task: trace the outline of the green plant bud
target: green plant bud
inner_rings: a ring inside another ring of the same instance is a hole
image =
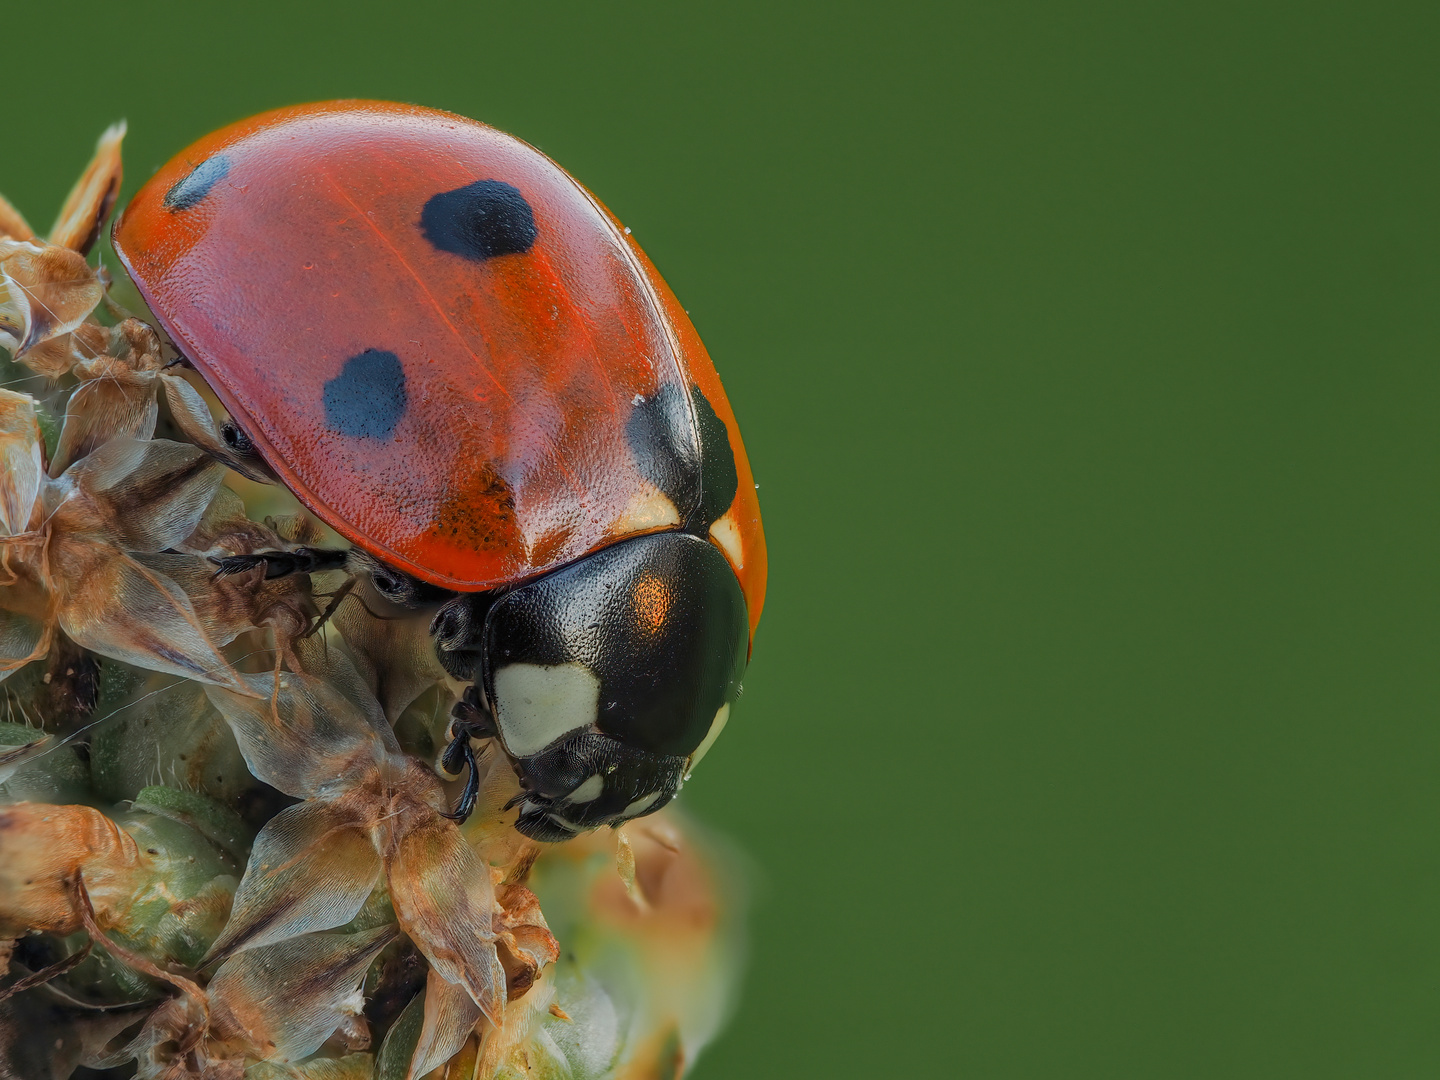
[[[469,1014],[474,1031],[447,1026],[445,1008],[427,999],[446,988],[434,978],[389,1027],[377,1058],[375,1080],[409,1080],[422,1074],[434,1080],[614,1080],[636,1076],[679,1076],[720,1028],[732,1002],[743,954],[743,879],[736,856],[671,810],[615,833],[607,831],[544,849],[529,879],[564,950],[524,994],[507,1003],[502,1028]],[[435,1069],[434,1046],[458,1047],[437,1071],[415,1075],[416,1066]]]
[[[422,992],[414,998],[400,1014],[387,1033],[376,1060],[375,1080],[407,1080],[411,1061],[422,1030],[424,1015],[424,996]]]
[[[241,870],[236,861],[196,829],[175,819],[137,808],[114,819],[152,860],[151,877],[133,898],[126,918],[114,930],[126,945],[163,964],[169,961],[189,970],[198,965],[224,925]],[[156,789],[149,788],[152,800]]]
[[[32,801],[54,803],[88,802],[90,795],[90,770],[87,763],[78,755],[73,745],[60,745],[57,739],[50,738],[47,743],[17,763],[9,776],[0,780],[0,801]],[[12,723],[0,723],[0,751],[32,744],[43,737],[44,733],[34,728]]]
[[[143,788],[136,796],[131,807],[138,812],[146,812],[175,821],[192,829],[208,840],[242,867],[249,854],[255,832],[236,813],[212,799],[193,792],[158,786]]]
[[[531,884],[564,951],[549,975],[555,988],[554,1005],[570,1019],[541,1014],[529,1042],[530,1062],[537,1070],[526,1074],[521,1057],[512,1055],[495,1075],[602,1080],[635,1069],[643,1075],[677,1075],[689,1066],[726,1020],[736,990],[744,954],[744,877],[735,854],[673,810],[631,824],[618,833],[598,833],[549,849],[537,863]]]
[[[91,741],[91,767],[95,792],[111,802],[135,798],[143,788],[156,784],[202,793],[228,807],[245,807],[260,787],[247,768],[229,728],[208,701],[202,684],[172,675],[145,671],[107,658],[101,665],[100,696],[94,717],[99,720]]]

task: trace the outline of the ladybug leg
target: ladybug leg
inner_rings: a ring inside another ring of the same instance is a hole
[[[341,549],[320,549],[301,547],[291,551],[272,551],[210,559],[217,569],[212,577],[217,578],[244,573],[259,567],[264,567],[266,580],[298,573],[313,573],[344,568],[349,552]]]
[[[464,764],[468,766],[468,773],[465,785],[458,803],[453,811],[443,815],[459,823],[466,821],[473,811],[478,800],[480,783],[477,761],[468,736],[457,736],[445,750],[444,761],[448,769],[453,753],[458,749]]]
[[[468,764],[469,760],[466,755],[467,749],[471,749],[468,735],[455,734],[447,746],[441,757],[440,768],[441,773],[451,778],[457,778]]]
[[[452,708],[451,741],[442,755],[440,763],[443,772],[450,775],[458,775],[462,769],[468,767],[468,773],[464,789],[454,811],[446,816],[461,823],[470,816],[478,799],[480,784],[477,762],[471,742],[471,738],[491,738],[498,734],[492,715],[482,702],[474,685],[467,689],[463,699]]]
[[[463,698],[452,707],[452,730],[458,735],[463,729],[470,738],[492,738],[497,736],[499,732],[491,712],[480,699],[478,689],[472,684],[466,690]]]

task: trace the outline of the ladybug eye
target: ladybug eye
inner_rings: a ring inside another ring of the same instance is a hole
[[[212,455],[226,465],[250,479],[262,483],[277,483],[281,482],[260,453],[252,440],[241,427],[232,420],[227,420],[219,425],[219,439],[225,450],[216,447]]]
[[[406,605],[412,600],[417,583],[392,568],[362,555],[357,557],[358,562],[369,569],[371,582],[378,593],[384,598],[392,603]]]
[[[232,421],[227,421],[221,425],[220,436],[229,449],[242,456],[252,456],[255,452],[254,442]]]
[[[350,555],[353,564],[359,569],[368,569],[370,578],[377,592],[385,599],[394,604],[411,609],[444,603],[456,596],[453,592],[423,582],[400,571],[381,563],[357,549],[352,549]]]
[[[430,630],[440,648],[449,651],[454,651],[462,648],[468,644],[471,623],[469,605],[464,602],[452,602],[441,609],[432,622]]]

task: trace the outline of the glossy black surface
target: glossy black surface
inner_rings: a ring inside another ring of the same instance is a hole
[[[692,384],[690,390],[699,434],[701,459],[700,498],[694,510],[688,515],[685,524],[687,529],[701,535],[730,507],[738,488],[738,475],[727,429],[698,385]]]
[[[611,736],[590,732],[575,732],[539,753],[516,762],[532,788],[530,796],[521,804],[516,829],[535,839],[553,842],[566,839],[583,830],[652,813],[668,803],[680,787],[688,759],[683,756],[654,754],[637,748]],[[604,776],[603,790],[596,798],[580,803],[568,803],[564,797],[593,775]],[[656,796],[637,811],[627,816],[625,810],[648,796]]]
[[[675,504],[687,531],[702,534],[726,511],[734,497],[738,482],[734,457],[727,430],[698,386],[690,385],[688,399],[678,386],[668,385],[638,404],[627,425],[627,435],[635,458],[646,478]]]
[[[598,729],[638,748],[665,755],[688,755],[704,739],[719,707],[735,698],[746,661],[747,639],[746,610],[736,577],[718,550],[708,541],[673,531],[626,540],[502,596],[493,604],[486,619],[484,637],[486,693],[494,699],[494,672],[508,664],[554,665],[577,662],[591,671],[600,682]]]

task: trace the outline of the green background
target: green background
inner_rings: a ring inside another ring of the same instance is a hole
[[[726,4],[40,4],[8,0],[0,14],[6,102],[0,185],[43,228],[106,122],[128,117],[128,191],[191,138],[275,104],[355,94],[412,100],[484,119],[540,145],[596,191],[632,228],[694,315],[741,418],[765,509],[773,575],[743,705],[683,800],[747,849],[758,867],[752,968],[734,1021],[694,1077],[1421,1077],[1440,1071],[1440,728],[1437,722],[1437,451],[1439,8],[1368,3]]]

